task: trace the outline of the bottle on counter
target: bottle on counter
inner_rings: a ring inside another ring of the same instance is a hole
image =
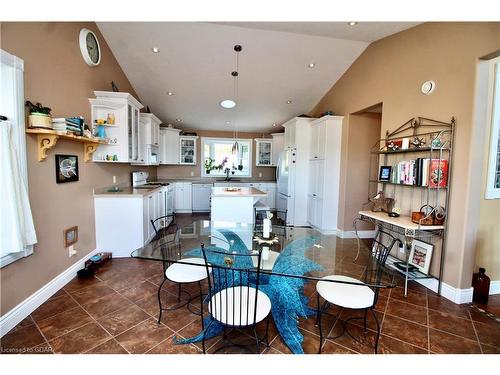
[[[487,304],[488,300],[490,284],[490,279],[485,273],[485,268],[479,268],[479,272],[474,274],[472,282],[473,292],[473,302],[483,304]]]

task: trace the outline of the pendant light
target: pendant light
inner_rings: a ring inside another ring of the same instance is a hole
[[[239,103],[239,54],[242,50],[242,45],[235,45],[234,50],[236,53],[236,70],[231,72],[231,76],[233,77],[234,91],[233,95],[235,104],[236,102],[238,107]],[[238,141],[237,118],[237,113],[235,113],[233,124],[233,134],[234,142],[231,150],[233,157],[233,165],[238,165],[238,169],[241,171],[242,167],[239,162],[239,146]],[[236,107],[236,111],[238,110]]]

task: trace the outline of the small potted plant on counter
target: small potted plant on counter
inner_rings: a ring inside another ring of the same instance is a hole
[[[210,171],[214,169],[215,165],[214,164],[215,160],[209,157],[209,158],[205,160],[205,168],[206,174],[210,174]]]
[[[29,127],[36,128],[42,128],[53,129],[52,123],[51,112],[51,108],[44,106],[40,103],[33,104],[31,101],[26,101],[26,105],[29,111],[28,122]]]

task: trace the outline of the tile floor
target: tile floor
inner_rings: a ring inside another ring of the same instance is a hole
[[[2,353],[148,353],[152,354],[171,353],[200,354],[201,344],[177,345],[173,343],[173,337],[189,337],[200,332],[200,318],[184,308],[171,312],[164,312],[161,325],[157,323],[158,311],[157,288],[162,279],[162,265],[158,262],[129,259],[114,259],[100,269],[93,278],[86,280],[74,279],[1,339],[0,345]],[[391,290],[382,290],[376,310],[382,328],[379,346],[379,353],[500,353],[500,324],[466,305],[456,305],[417,284],[411,284],[408,298],[404,297],[401,286]],[[326,340],[322,349],[323,353],[371,353],[372,349],[345,335],[333,341]],[[301,319],[299,325],[304,337],[303,348],[306,353],[317,353],[319,342],[318,331],[313,318]],[[277,334],[275,327],[271,324],[270,333],[271,347],[261,346],[261,352],[267,354],[290,353]],[[367,335],[357,324],[350,324],[349,330],[364,343],[372,344],[375,334],[375,321],[369,318]],[[168,302],[176,302],[175,285],[165,285],[161,297]],[[323,320],[324,332],[339,333],[340,324],[332,324],[334,319],[326,316]],[[494,313],[500,311],[500,296],[491,296],[488,310]],[[209,352],[216,350],[220,344],[219,337],[208,341]],[[305,287],[305,292],[315,304],[314,283]],[[342,317],[354,316],[356,311],[332,309],[334,313],[340,313]],[[219,352],[233,352],[230,348]],[[180,221],[190,221],[190,216]],[[261,333],[264,327],[258,327]]]

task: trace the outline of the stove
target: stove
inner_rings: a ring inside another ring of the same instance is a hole
[[[156,181],[147,181],[149,176],[149,173],[144,171],[138,171],[136,172],[132,172],[131,177],[132,187],[145,189],[146,188],[151,188],[163,186],[167,186],[170,184]]]

